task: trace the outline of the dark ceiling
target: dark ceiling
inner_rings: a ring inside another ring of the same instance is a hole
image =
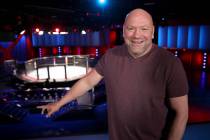
[[[108,0],[107,4],[104,8],[97,5],[96,0],[19,0],[16,2],[13,0],[7,0],[2,4],[0,6],[0,30],[8,31],[12,31],[16,29],[21,27],[26,28],[30,28],[36,26],[44,26],[47,28],[52,28],[53,25],[68,26],[70,27],[75,26],[83,26],[93,28],[99,28],[103,26],[109,26],[113,24],[122,24],[122,23],[127,12],[134,8],[141,7],[146,9],[153,15],[155,22],[162,22],[161,20],[174,20],[178,19],[188,21],[186,20],[200,22],[210,20],[210,13],[208,10],[210,7],[204,0],[195,1],[177,0]]]

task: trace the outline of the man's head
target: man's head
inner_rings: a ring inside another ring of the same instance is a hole
[[[129,53],[135,58],[140,57],[146,54],[152,47],[152,40],[154,37],[154,27],[152,18],[150,14],[144,10],[142,9],[134,9],[126,16],[123,27],[123,34],[124,40],[128,48]]]

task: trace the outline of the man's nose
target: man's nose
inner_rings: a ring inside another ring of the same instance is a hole
[[[133,36],[137,38],[141,36],[142,36],[142,31],[138,29],[137,30],[136,29],[133,35]]]

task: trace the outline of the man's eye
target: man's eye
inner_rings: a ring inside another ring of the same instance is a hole
[[[129,27],[128,26],[127,30],[131,31],[135,29],[131,27]]]
[[[149,30],[149,28],[142,28],[143,31],[145,31]]]

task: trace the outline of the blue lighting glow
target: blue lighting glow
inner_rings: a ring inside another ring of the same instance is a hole
[[[187,45],[189,49],[197,49],[199,46],[199,30],[200,30],[199,26],[195,26],[191,25],[190,27],[189,25],[188,32],[188,45]]]
[[[209,50],[210,48],[210,38],[209,40],[210,34],[210,26],[208,25],[188,25],[190,26],[183,25],[180,25],[176,26],[159,26],[158,29],[158,45],[159,47],[176,48],[198,49],[203,50]]]
[[[175,26],[168,26],[168,33],[167,44],[168,48],[176,48],[177,44],[177,27]]]
[[[206,72],[203,71],[201,74],[200,81],[200,85],[203,90],[206,86],[207,81],[205,80],[207,80],[207,76]],[[204,69],[207,67],[203,66],[203,70]]]
[[[202,50],[209,48],[210,40],[209,39],[210,35],[209,30],[210,32],[210,26],[202,25],[200,27],[199,42],[199,49],[204,49]]]
[[[158,31],[158,45],[159,47],[163,47],[167,46],[167,27],[159,26]]]
[[[106,4],[107,1],[105,0],[98,0],[98,4],[102,6]]]
[[[186,41],[188,37],[188,30],[187,26],[178,26],[177,37],[177,48],[187,48],[187,42]]]

